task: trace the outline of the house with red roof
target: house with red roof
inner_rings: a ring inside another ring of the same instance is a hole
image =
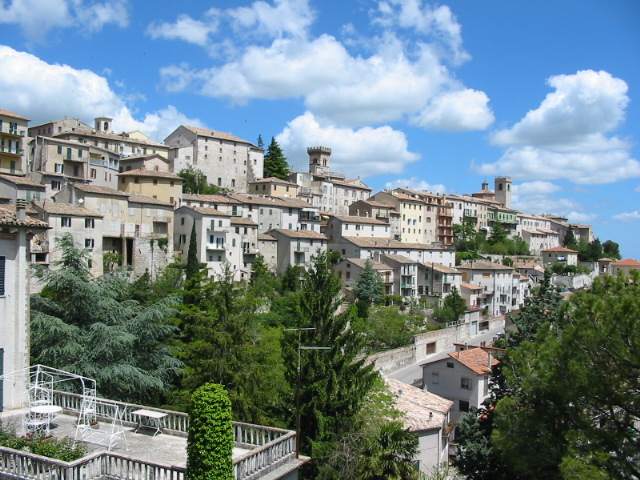
[[[611,263],[609,267],[612,274],[624,273],[628,274],[632,271],[640,271],[640,261],[634,259],[628,258],[626,259],[619,260]]]

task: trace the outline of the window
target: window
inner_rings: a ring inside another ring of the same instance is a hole
[[[96,179],[97,175],[97,170],[95,168],[91,168],[90,171],[90,176],[92,179]]]
[[[436,351],[436,342],[431,342],[426,344],[426,354],[434,354]]]
[[[6,257],[4,256],[0,256],[0,296],[4,296],[5,294],[5,273]]]
[[[59,163],[55,163],[57,164],[54,164],[54,172],[57,173],[62,174],[64,171],[64,165]]]
[[[71,227],[71,217],[61,217],[61,226],[64,227]]]
[[[464,412],[468,412],[469,410],[469,402],[467,401],[460,400],[459,403],[459,411]]]
[[[51,185],[52,190],[57,190],[55,191],[61,190],[61,182],[56,180],[52,180]]]
[[[57,152],[58,154],[62,154],[62,147],[63,146],[59,145],[57,147]]]
[[[431,380],[431,384],[434,385],[440,384],[439,383],[439,372],[434,372],[436,371],[432,372]]]
[[[93,238],[86,238],[85,241],[85,248],[89,249],[93,249],[95,243]]]
[[[465,377],[461,377],[460,382],[460,388],[463,389],[467,390],[471,390],[471,382],[469,378]]]
[[[86,218],[85,221],[85,228],[91,228],[91,229],[95,228],[95,219],[93,218]]]
[[[454,368],[454,362],[450,361],[449,360],[446,364],[447,368]]]

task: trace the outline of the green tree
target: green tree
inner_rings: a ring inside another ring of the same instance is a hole
[[[285,156],[277,141],[273,137],[264,157],[264,177],[276,177],[285,180],[288,178],[290,170]]]
[[[185,271],[187,280],[193,278],[200,269],[200,263],[198,257],[197,242],[196,223],[194,219],[191,231],[187,255],[187,261]]]
[[[488,243],[496,245],[495,244],[503,242],[507,239],[507,233],[505,228],[502,222],[495,221],[492,228],[491,234],[488,239]]]
[[[115,273],[97,279],[91,278],[87,264],[87,252],[76,248],[71,235],[66,233],[58,242],[62,259],[54,263],[52,268],[41,274],[44,287],[41,293],[31,297],[31,363],[39,363],[95,378],[103,395],[120,400],[158,402],[178,375],[181,364],[170,352],[169,345],[176,329],[168,322],[175,309],[177,298],[172,294],[161,299],[144,302],[134,299],[132,284],[125,273]]]
[[[333,270],[333,259],[324,252],[315,258],[313,266],[305,273],[300,297],[300,322],[298,326],[315,328],[305,337],[309,345],[330,347],[326,351],[307,351],[303,353],[301,367],[301,378],[305,380],[299,384],[297,365],[297,336],[287,335],[284,342],[286,363],[289,367],[287,377],[295,396],[294,404],[299,406],[301,421],[301,446],[303,452],[311,453],[325,449],[327,444],[332,444],[342,432],[349,431],[362,403],[376,376],[371,365],[366,365],[360,354],[362,350],[362,338],[348,326],[356,319],[354,308],[337,315],[341,300],[339,279]]]
[[[578,245],[578,243],[575,237],[572,229],[568,229],[563,240],[563,246],[568,247],[566,248],[576,249]]]
[[[354,291],[359,317],[367,318],[369,307],[374,304],[382,301],[384,294],[384,287],[381,278],[374,269],[371,260],[367,259],[365,265],[355,286]]]
[[[189,416],[189,427],[187,447],[187,469],[185,477],[188,480],[231,480],[235,478],[233,473],[232,454],[235,441],[232,420],[231,403],[226,391],[222,385],[212,384],[206,384],[196,389],[193,394]]]
[[[281,293],[290,292],[294,292],[299,290],[301,286],[301,278],[303,274],[303,270],[301,266],[295,265],[289,265],[285,271],[281,276],[280,281],[280,289]]]
[[[257,140],[257,146],[259,149],[264,150],[264,142],[261,134],[259,134]]]
[[[467,309],[466,303],[460,295],[455,287],[453,287],[449,295],[446,296],[441,307],[439,307],[434,310],[433,317],[437,321],[442,323],[457,322]]]
[[[200,170],[190,166],[178,172],[178,176],[182,178],[182,189],[183,193],[194,194],[213,194],[224,193],[226,190],[214,185],[208,183],[206,175]]]
[[[367,352],[373,352],[405,346],[412,342],[414,336],[434,328],[428,324],[423,314],[408,312],[401,312],[397,306],[375,306],[370,309],[366,318],[360,317],[353,323],[353,329],[362,335]]]
[[[611,240],[608,240],[602,243],[603,253],[606,257],[614,259],[620,259],[621,257],[618,243]]]

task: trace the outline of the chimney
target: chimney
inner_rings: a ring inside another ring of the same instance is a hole
[[[26,217],[26,206],[27,204],[26,200],[22,199],[17,199],[16,202],[16,217],[18,221],[24,221]]]

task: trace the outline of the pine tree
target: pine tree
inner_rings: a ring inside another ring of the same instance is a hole
[[[616,259],[620,259],[620,252],[618,243],[611,240],[607,240],[602,244],[603,250],[603,254],[609,258]]]
[[[367,317],[369,308],[372,304],[381,302],[384,294],[384,287],[378,273],[374,270],[371,260],[367,260],[354,289],[354,292],[359,316],[363,318]]]
[[[287,377],[295,393],[296,405],[300,405],[301,423],[300,439],[303,451],[309,453],[324,443],[334,441],[340,433],[348,430],[363,401],[376,378],[376,374],[360,355],[362,351],[362,341],[359,335],[348,327],[357,319],[353,308],[342,314],[336,313],[341,303],[340,280],[334,272],[331,258],[324,253],[317,256],[311,269],[305,273],[300,301],[300,327],[310,327],[316,329],[306,334],[306,345],[329,347],[331,350],[302,352],[301,377],[305,381],[298,385],[297,358],[297,336],[289,335],[285,338],[285,357],[289,366]]]
[[[577,248],[577,242],[572,230],[573,229],[569,229],[566,233],[564,238],[563,241],[563,246],[568,248],[575,249]]]
[[[282,150],[276,140],[272,136],[272,140],[264,157],[264,177],[274,177],[286,180],[290,172],[289,166]]]
[[[197,245],[196,230],[196,223],[194,219],[192,227],[188,249],[187,258],[186,271],[186,278],[189,279],[193,278],[200,269],[200,263],[198,259]]]

